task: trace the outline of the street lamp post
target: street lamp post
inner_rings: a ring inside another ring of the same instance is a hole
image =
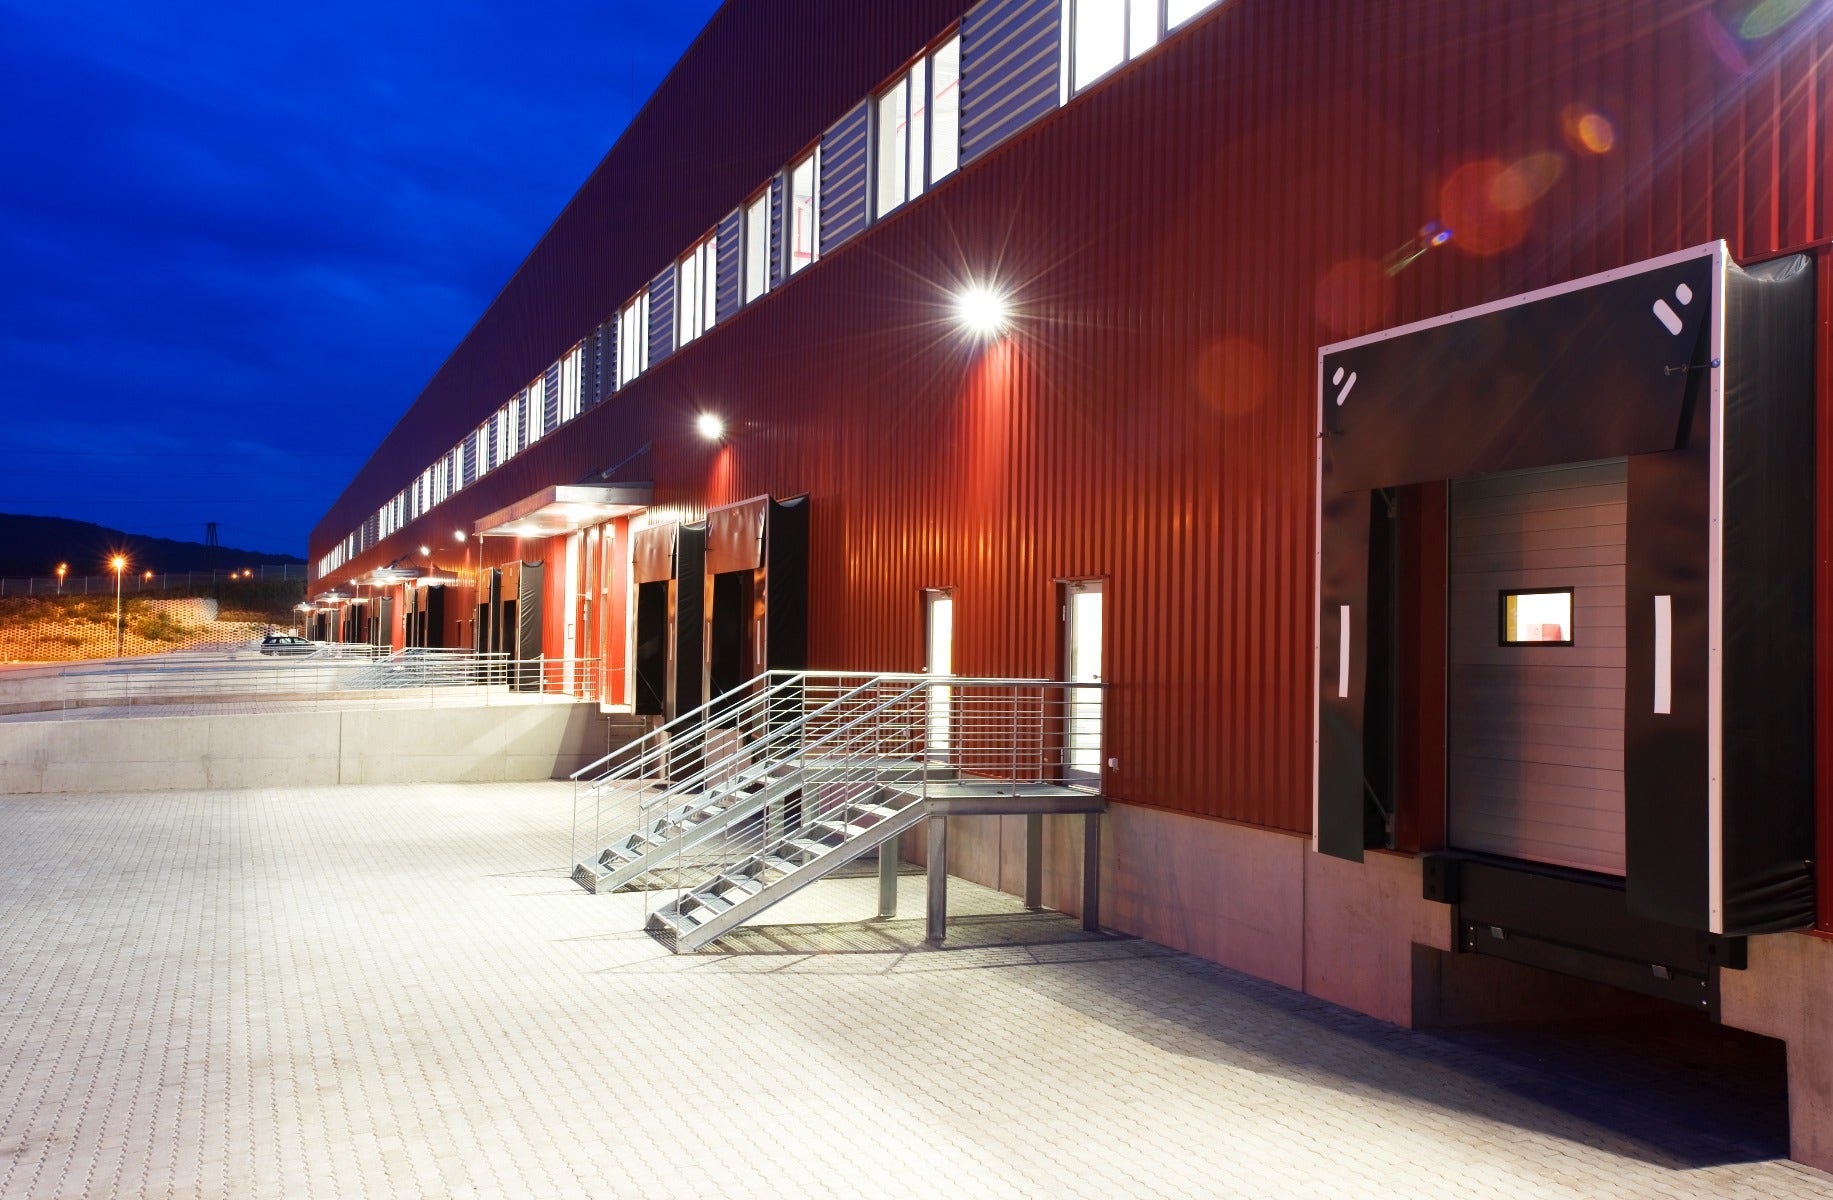
[[[63,590],[65,578],[68,568],[67,563],[58,563],[56,570],[58,582],[57,590],[59,595],[63,595]]]
[[[117,658],[123,657],[124,645],[124,612],[122,604],[122,574],[127,562],[125,556],[117,555],[111,559],[111,565],[115,573],[117,582],[116,595]]]

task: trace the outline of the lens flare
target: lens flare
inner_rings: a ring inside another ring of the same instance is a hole
[[[1498,174],[1492,185],[1491,201],[1498,210],[1505,212],[1521,212],[1547,193],[1562,175],[1565,165],[1563,156],[1553,153],[1539,153],[1524,157],[1510,164]]]
[[[1577,153],[1599,156],[1609,153],[1615,148],[1617,137],[1614,125],[1605,115],[1585,105],[1575,103],[1566,106],[1561,113],[1562,130],[1569,146]]]
[[[1480,159],[1460,166],[1447,177],[1441,189],[1439,210],[1444,224],[1458,231],[1456,244],[1470,254],[1485,257],[1501,253],[1514,247],[1524,240],[1534,221],[1531,206],[1513,209],[1498,204],[1498,192],[1506,196],[1510,191],[1507,179],[1508,168],[1497,159]]]
[[[1739,36],[1747,40],[1757,40],[1776,33],[1806,10],[1812,0],[1764,0],[1748,13],[1739,27]]]

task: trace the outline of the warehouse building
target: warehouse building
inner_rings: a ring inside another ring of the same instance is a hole
[[[1405,1025],[1675,1004],[1787,1042],[1794,1155],[1833,1168],[1833,894],[1815,864],[1833,828],[1827,614],[1833,211],[1824,171],[1833,116],[1833,11],[1816,2],[1232,0],[729,0],[312,534],[316,635],[404,647],[464,647],[562,663],[561,686],[604,706],[669,721],[775,667],[1100,682],[1099,737],[1063,749],[1065,767],[1098,783],[1101,922]],[[1017,891],[1036,835],[1013,816],[955,817],[946,852],[953,872]],[[1084,903],[1089,832],[1068,824],[1041,844],[1043,900],[1072,912]]]

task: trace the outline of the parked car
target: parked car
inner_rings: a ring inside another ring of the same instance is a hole
[[[302,655],[314,653],[319,648],[317,644],[299,636],[279,634],[268,634],[261,641],[259,652],[265,655]]]

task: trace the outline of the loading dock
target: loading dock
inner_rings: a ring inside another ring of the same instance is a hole
[[[1357,861],[1370,845],[1394,845],[1395,816],[1425,818],[1426,896],[1458,906],[1459,950],[1493,954],[1714,1010],[1718,970],[1743,964],[1743,936],[1807,927],[1815,921],[1812,796],[1814,271],[1800,256],[1742,269],[1715,243],[1601,275],[1325,348],[1319,358],[1315,849]],[[1436,740],[1444,791],[1433,797],[1431,770],[1396,771],[1408,747]],[[1443,687],[1395,685],[1402,663],[1432,664],[1436,642]],[[1420,619],[1420,593],[1443,588],[1442,620]]]

